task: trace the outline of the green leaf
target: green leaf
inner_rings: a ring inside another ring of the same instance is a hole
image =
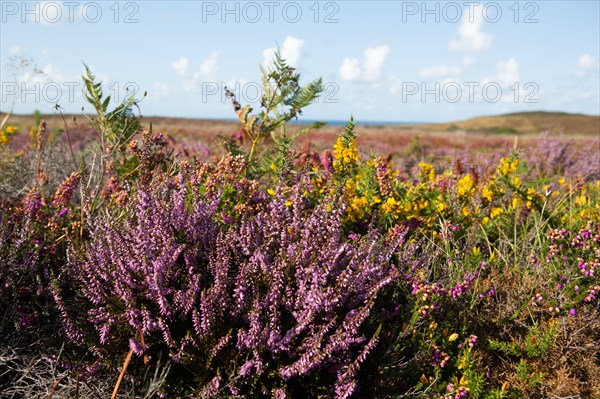
[[[104,101],[102,104],[102,108],[105,112],[108,107],[109,101],[110,103],[111,96],[109,95]]]

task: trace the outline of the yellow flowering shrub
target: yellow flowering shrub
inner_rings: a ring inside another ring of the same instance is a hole
[[[16,126],[10,126],[10,125],[6,127],[6,129],[0,131],[0,147],[7,145],[10,141],[11,138],[17,131],[18,130]]]
[[[344,170],[348,166],[355,165],[360,162],[360,157],[355,143],[353,140],[349,143],[345,143],[341,136],[339,137],[334,147],[334,158],[333,165],[335,170],[338,171]]]
[[[422,174],[426,179],[430,181],[434,180],[435,176],[435,172],[434,167],[430,164],[424,162],[420,162],[419,165],[418,165],[420,169]]]
[[[491,190],[492,184],[494,182],[490,182],[490,184],[486,185],[483,186],[481,192],[482,197],[486,199],[488,202],[492,202],[493,200],[494,193],[492,189]]]
[[[516,171],[519,164],[519,160],[515,158],[511,157],[509,158],[502,158],[500,159],[500,163],[498,166],[498,171],[502,176],[506,176]]]
[[[458,180],[456,187],[456,191],[458,196],[461,197],[469,198],[473,192],[474,188],[474,183],[472,178],[470,174],[465,175],[465,176]]]

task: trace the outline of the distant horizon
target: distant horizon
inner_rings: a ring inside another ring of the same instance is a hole
[[[532,110],[534,111],[511,112],[507,113],[479,115],[469,117],[462,119],[457,119],[441,121],[411,121],[389,120],[382,120],[362,119],[354,117],[354,122],[359,125],[384,125],[388,126],[395,125],[414,125],[437,124],[444,124],[464,121],[477,118],[496,117],[525,114],[543,113],[554,114],[561,114],[579,116],[600,117],[600,114],[590,114],[579,112],[575,113],[571,112],[554,110],[550,111],[546,110]],[[182,120],[209,121],[236,122],[239,120],[234,117],[193,117],[181,116],[159,115],[146,115],[142,111],[141,118],[158,118]],[[341,126],[346,124],[349,119],[301,118],[297,120],[293,120],[288,123],[293,124],[298,124],[305,125],[317,122],[324,122],[332,126]],[[77,116],[94,115],[96,114],[76,113],[63,113],[64,116]],[[34,115],[32,113],[12,113],[11,115],[21,117]],[[44,113],[40,111],[42,115],[61,115],[57,112]],[[5,115],[6,113],[0,109],[0,115]]]

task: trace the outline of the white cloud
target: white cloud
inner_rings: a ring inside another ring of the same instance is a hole
[[[497,73],[491,76],[487,76],[482,79],[482,84],[484,85],[488,83],[496,83],[503,87],[507,87],[512,85],[520,80],[520,64],[512,57],[506,60],[502,60],[498,61],[496,69],[497,69]]]
[[[181,56],[179,59],[172,62],[172,66],[179,76],[184,77],[188,75],[189,65],[189,60],[185,57]]]
[[[288,61],[289,65],[296,67],[299,65],[302,47],[304,46],[304,40],[303,40],[289,36],[285,38],[282,48],[282,56]]]
[[[520,80],[520,65],[513,57],[505,61],[499,61],[498,66],[498,74],[496,78],[499,84],[511,85]]]
[[[381,45],[377,46],[369,47],[365,50],[362,68],[358,59],[345,57],[340,68],[340,75],[344,80],[355,81],[360,80],[370,82],[376,82],[380,79],[384,65],[391,51],[390,47],[387,45]]]
[[[383,66],[390,52],[390,47],[387,45],[379,45],[381,46],[367,48],[365,51],[365,59],[364,68],[365,80],[370,81],[377,81],[380,77]]]
[[[32,76],[34,82],[44,83],[53,82],[61,84],[68,82],[71,83],[75,83],[79,84],[81,81],[81,75],[86,74],[83,70],[80,76],[76,74],[72,75],[65,75],[51,63],[47,63],[41,69],[42,74],[36,74]],[[108,84],[108,78],[104,75],[98,74],[91,66],[90,68],[96,77],[96,80],[103,83],[104,85]]]
[[[202,75],[206,80],[211,81],[215,81],[218,71],[218,66],[217,61],[219,54],[218,52],[212,52],[207,59],[204,60],[201,66],[200,71]]]
[[[196,92],[202,84],[202,82],[207,82],[216,83],[218,76],[219,69],[218,66],[218,59],[220,52],[216,51],[212,51],[207,58],[202,61],[200,68],[192,73],[190,73],[190,63],[189,59],[183,56],[171,63],[172,67],[183,80],[183,90],[189,92]]]
[[[45,105],[58,103],[70,112],[75,103],[82,98],[83,89],[81,76],[86,74],[83,68],[78,73],[70,74],[65,73],[60,69],[51,63],[47,63],[35,71],[30,67],[17,76],[17,81],[25,85],[26,90],[32,90],[41,94],[40,101]],[[101,82],[105,88],[109,86],[109,77],[97,71],[97,69],[90,65],[90,69],[95,76],[97,82]],[[114,90],[111,90],[112,102],[116,101],[122,94],[121,90],[118,95],[112,95]],[[36,87],[41,87],[41,89],[33,89]],[[120,89],[122,87],[116,86]],[[86,110],[88,106],[86,103]]]
[[[500,60],[497,65],[497,72],[495,75],[485,77],[482,81],[482,87],[490,83],[499,85],[502,90],[503,91],[499,102],[506,103],[514,102],[515,97],[521,99],[531,94],[531,87],[528,91],[520,81],[520,65],[517,60],[512,57],[506,60]],[[493,93],[493,89],[490,89],[490,93]],[[518,83],[515,89],[515,83]],[[492,96],[495,94],[489,94]]]
[[[39,24],[46,27],[49,27],[60,23],[64,20],[68,20],[69,16],[69,12],[61,2],[50,0],[47,0],[28,4],[27,7],[23,2],[22,7],[26,7],[27,11],[26,16],[28,21]],[[78,15],[74,12],[74,16]]]
[[[593,68],[596,64],[594,57],[589,54],[584,54],[578,58],[578,67],[584,69],[589,69]]]
[[[388,87],[389,93],[392,95],[400,95],[402,92],[403,88],[403,84],[404,84],[402,80],[395,76],[391,76],[389,80]]]
[[[580,112],[593,114],[597,114],[598,105],[600,105],[600,99],[597,94],[590,90],[580,89],[582,90],[569,90],[569,87],[562,87],[557,86],[544,90],[540,88],[540,95],[546,104],[553,108],[558,108],[570,112]]]
[[[466,55],[465,57],[464,55],[462,62],[463,66],[467,67],[472,65],[475,63],[476,59],[475,57],[470,55]]]
[[[20,47],[17,45],[13,46],[9,49],[9,51],[11,54],[16,54],[20,53]]]
[[[600,62],[591,55],[589,54],[584,54],[579,57],[577,61],[577,68],[575,71],[575,75],[579,77],[586,77],[592,72],[600,67]]]
[[[439,65],[419,70],[418,75],[423,78],[430,78],[445,77],[456,76],[461,73],[461,68],[456,66]]]
[[[153,84],[153,88],[152,92],[149,93],[149,98],[157,100],[164,99],[164,98],[169,96],[170,92],[170,87],[167,83],[161,82],[154,82]]]
[[[466,13],[465,12],[458,29],[459,40],[451,39],[449,43],[449,49],[454,51],[465,52],[476,52],[488,49],[490,48],[493,36],[486,33],[481,30],[484,22],[481,4],[473,7],[472,12]]]
[[[344,58],[342,65],[340,68],[340,72],[342,79],[347,80],[356,80],[360,77],[361,71],[359,64],[359,60],[354,58]]]
[[[280,49],[280,53],[282,57],[286,60],[287,64],[293,67],[298,67],[300,62],[301,55],[304,44],[304,40],[290,36],[286,36]],[[275,53],[276,48],[268,48],[263,51],[263,66],[268,66],[271,62]]]
[[[273,60],[276,49],[277,48],[268,48],[262,51],[263,59],[262,64],[265,68],[269,66],[270,65],[272,60]]]

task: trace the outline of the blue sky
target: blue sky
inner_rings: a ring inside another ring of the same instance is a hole
[[[149,94],[140,104],[143,115],[203,118],[231,118],[234,113],[221,91],[225,84],[234,89],[243,103],[255,103],[260,76],[260,69],[277,45],[306,82],[322,75],[326,89],[318,104],[305,109],[305,119],[345,120],[350,114],[363,121],[453,121],[475,116],[534,110],[546,110],[600,114],[600,6],[598,1],[527,1],[469,2],[351,1],[272,1],[238,2],[174,1],[40,2],[0,1],[0,67],[2,86],[0,109],[7,111],[18,88],[26,88],[14,105],[15,113],[29,113],[36,109],[48,113],[57,101],[68,114],[82,112],[81,79],[84,61],[106,84],[106,92],[122,98],[128,83]],[[32,59],[43,73],[34,75],[29,67],[21,70],[6,66],[13,56]]]

